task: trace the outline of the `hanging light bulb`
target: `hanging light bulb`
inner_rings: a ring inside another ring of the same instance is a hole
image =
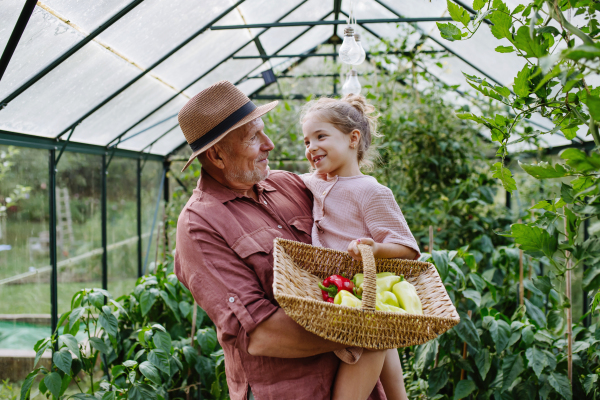
[[[361,85],[358,79],[357,70],[352,69],[347,73],[347,78],[341,90],[343,95],[345,96],[349,94],[360,94],[361,89]]]
[[[344,39],[339,51],[340,60],[344,63],[349,64],[354,64],[358,61],[361,56],[361,49],[355,40],[354,35],[354,29],[349,26],[344,29]]]
[[[357,32],[356,34],[354,34],[355,41],[360,51],[360,56],[356,62],[352,63],[354,65],[358,65],[364,62],[366,55],[364,48],[363,48],[361,43],[360,36]]]

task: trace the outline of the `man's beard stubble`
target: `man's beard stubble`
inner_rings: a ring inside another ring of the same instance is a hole
[[[259,156],[254,162],[254,170],[244,170],[235,165],[230,169],[225,169],[224,174],[226,179],[231,182],[237,182],[247,184],[255,184],[259,182],[267,179],[270,173],[270,169],[267,165],[267,169],[263,172],[256,166],[257,161],[265,158],[269,154],[267,153]]]

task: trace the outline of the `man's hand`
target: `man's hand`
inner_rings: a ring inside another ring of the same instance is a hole
[[[307,331],[286,315],[282,309],[279,309],[267,319],[259,324],[250,334],[250,342],[248,348],[248,354],[256,356],[262,356],[284,358],[301,358],[334,351],[348,346],[329,341]]]
[[[378,244],[373,241],[375,240],[368,238],[362,238],[354,240],[349,244],[348,248],[348,252],[352,258],[358,261],[362,261],[362,257],[358,248],[358,244],[369,245],[373,247],[373,253],[376,254],[376,250]]]

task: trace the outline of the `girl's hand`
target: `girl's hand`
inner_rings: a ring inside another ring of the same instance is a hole
[[[353,259],[358,261],[362,261],[362,258],[360,253],[358,249],[358,244],[360,244],[369,245],[373,247],[373,253],[375,253],[375,249],[377,245],[377,243],[375,243],[373,239],[367,238],[360,238],[362,239],[353,240],[349,245],[347,250],[350,255]]]

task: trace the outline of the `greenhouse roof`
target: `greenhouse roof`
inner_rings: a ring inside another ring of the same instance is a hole
[[[410,23],[417,28],[407,41],[421,51],[442,52],[449,55],[442,64],[433,61],[418,66],[448,85],[458,85],[459,92],[453,101],[470,103],[469,97],[461,93],[469,88],[462,73],[486,77],[489,81],[509,87],[525,61],[513,54],[500,54],[493,50],[499,44],[488,29],[482,29],[469,41],[449,42],[441,38],[434,22],[449,19],[445,0],[418,1],[400,0],[299,0],[105,0],[92,2],[73,0],[4,0],[0,9],[0,48],[5,49],[0,62],[0,133],[0,143],[33,143],[40,147],[49,147],[68,140],[81,150],[114,150],[123,155],[142,151],[157,156],[166,156],[180,148],[185,141],[177,123],[177,113],[190,97],[223,78],[233,82],[250,97],[260,98],[257,94],[267,86],[260,73],[272,69],[275,75],[283,73],[296,62],[308,59],[323,44],[339,36],[352,7],[366,46],[377,44],[381,39],[406,35],[403,24]],[[550,148],[572,143],[559,134],[543,136]],[[535,115],[532,121],[548,130],[554,125],[549,121]],[[585,132],[579,132],[578,142],[586,142]],[[1,69],[10,60],[6,71]]]

